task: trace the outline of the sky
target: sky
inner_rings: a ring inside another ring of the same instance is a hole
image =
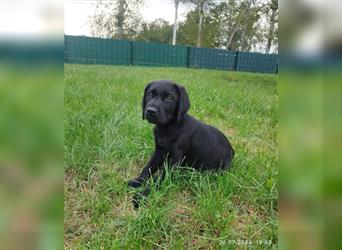
[[[57,35],[63,32],[63,3],[58,0],[2,0],[0,3],[0,34],[2,39],[4,36],[23,35],[38,35],[43,34],[48,36],[53,35]]]
[[[4,0],[0,2],[0,35],[27,35],[54,34],[85,35],[90,36],[89,18],[94,12],[96,0],[64,0],[64,6],[61,0]],[[152,21],[158,18],[163,18],[172,24],[174,19],[174,4],[173,0],[144,0],[144,6],[141,12],[145,21]],[[178,19],[184,21],[188,9],[184,6],[180,5]]]
[[[63,34],[72,35],[76,35],[91,36],[89,19],[94,13],[97,0],[64,0],[64,3],[60,0],[4,0],[0,2],[0,40],[2,39],[23,37],[28,38],[41,37],[49,39],[63,39]],[[144,21],[149,22],[159,18],[166,20],[172,25],[174,21],[174,0],[144,0],[144,5],[141,11]],[[186,15],[192,8],[188,5],[181,4],[179,7],[178,20],[182,21],[186,19]],[[215,0],[217,2],[226,0]],[[108,1],[118,1],[116,0],[105,0]]]
[[[36,36],[57,36],[61,37],[61,34],[80,35],[91,36],[88,19],[94,12],[96,0],[64,0],[64,6],[62,0],[2,0],[0,3],[0,39],[10,36],[17,35]],[[321,0],[300,0],[300,2],[309,6],[317,16],[314,22],[311,22],[310,27],[305,27],[305,32],[301,32],[295,42],[295,46],[298,51],[306,51],[310,53],[317,51],[319,47],[322,47],[322,35],[323,31],[320,22],[323,17],[329,17],[327,20],[328,25],[326,31],[333,37],[341,37],[341,11],[342,7],[341,0],[329,0],[330,5]],[[158,18],[162,18],[172,24],[174,19],[174,5],[173,0],[145,0],[145,4],[142,10],[143,19],[146,21],[152,21]],[[179,12],[179,21],[184,20],[186,14],[189,10],[184,5],[180,5]],[[326,11],[325,15],[319,15],[323,10]],[[118,1],[116,0],[107,0],[110,1]],[[222,0],[214,0],[218,2]]]
[[[93,14],[96,2],[95,0],[64,0],[64,30],[65,34],[72,35],[90,35],[90,31],[89,24],[88,20],[89,16]],[[144,6],[141,12],[144,20],[149,22],[154,20],[158,18],[162,18],[166,20],[172,25],[174,18],[174,4],[173,0],[145,0]],[[179,5],[179,15],[178,20],[183,21],[185,18],[185,16],[188,10],[185,6]]]

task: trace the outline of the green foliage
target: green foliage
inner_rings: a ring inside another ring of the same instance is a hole
[[[267,41],[266,49],[266,53],[269,53],[271,49],[272,45],[274,46],[277,51],[278,44],[277,46],[278,41],[278,37],[279,33],[278,28],[278,1],[276,0],[272,0],[267,4],[265,6],[265,12],[267,16],[268,22],[268,29],[266,33],[265,37]]]
[[[264,36],[263,29],[259,26],[259,22],[261,15],[260,11],[262,6],[260,5],[254,4],[250,1],[244,1],[238,4],[234,1],[230,1],[227,3],[224,2],[216,5],[211,5],[204,14],[203,28],[201,36],[201,47],[218,48],[225,48],[231,50],[250,51],[252,47],[261,42],[263,42]],[[200,13],[197,8],[194,10],[189,12],[185,21],[181,23],[178,31],[179,43],[189,45],[195,46],[197,42],[197,34],[199,17]]]
[[[112,66],[65,65],[65,193],[65,249],[235,249],[241,247],[238,241],[250,241],[254,249],[276,248],[277,244],[278,191],[277,144],[278,117],[277,112],[277,76],[270,75],[208,70],[199,70],[184,68],[157,68]],[[228,136],[237,153],[230,171],[214,172],[201,172],[177,169],[169,170],[160,190],[153,189],[145,204],[137,211],[133,210],[131,202],[132,192],[127,186],[127,181],[137,175],[148,159],[153,149],[152,125],[141,119],[141,100],[143,89],[148,82],[155,79],[171,79],[183,85],[187,88],[191,102],[190,114],[207,123],[217,127]],[[267,242],[272,246],[260,245],[259,241]]]
[[[199,15],[197,11],[192,11],[187,14],[187,16],[186,21],[183,22],[179,24],[178,33],[178,44],[182,44],[187,45],[194,46],[196,45],[197,29]],[[203,47],[207,47],[205,42]]]
[[[276,0],[259,1],[255,0],[246,0],[240,1],[230,0],[220,3],[210,0],[183,0],[178,2],[195,8],[188,12],[185,21],[178,24],[177,39],[177,44],[196,46],[211,48],[225,48],[231,50],[249,51],[255,49],[268,52],[272,46],[273,51],[277,51],[278,31],[278,4]],[[171,25],[163,19],[158,19],[150,23],[143,23],[140,11],[142,6],[143,0],[119,0],[117,1],[99,1],[96,5],[96,9],[94,14],[90,19],[93,36],[99,37],[125,39],[134,39],[142,41],[146,41],[164,43],[171,43],[173,25]]]
[[[89,19],[90,23],[92,36],[97,37],[106,38],[127,39],[131,39],[135,37],[138,33],[140,31],[141,21],[140,9],[144,0],[125,0],[111,1],[101,0],[96,2],[95,12]]]
[[[141,41],[147,41],[152,42],[165,43],[170,44],[172,40],[172,26],[168,24],[168,22],[162,19],[158,19],[150,23],[145,23],[142,25],[142,29],[136,38],[136,40]]]

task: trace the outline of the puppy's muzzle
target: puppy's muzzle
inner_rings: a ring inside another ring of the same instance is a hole
[[[158,117],[159,113],[157,109],[152,107],[147,107],[146,110],[145,115],[147,119],[150,123],[154,123],[158,121]]]
[[[146,112],[147,114],[152,116],[156,116],[158,113],[157,109],[156,109],[152,107],[148,107],[146,110]]]

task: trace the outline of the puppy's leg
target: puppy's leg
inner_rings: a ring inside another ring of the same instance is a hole
[[[156,187],[158,189],[165,178],[166,172],[165,168],[164,170],[163,168],[160,172],[160,174],[155,175],[153,178],[153,183]],[[144,196],[148,196],[150,192],[151,188],[151,187],[149,184],[141,194]]]
[[[170,161],[171,167],[173,167],[178,164],[181,164],[184,159],[183,156],[183,152],[180,150],[175,149],[171,156]]]
[[[133,199],[133,204],[135,208],[138,208],[139,206],[139,202],[141,198],[146,198],[149,194],[151,190],[151,186],[149,184],[143,191],[135,195]],[[170,163],[171,168],[175,166],[176,165],[181,163],[183,158],[182,155],[183,155],[181,151],[175,151],[169,159],[168,159]],[[165,177],[166,171],[164,167],[161,171],[161,173],[154,176],[153,180],[153,184],[155,184],[157,189],[158,188],[159,188]]]
[[[142,185],[142,183],[151,177],[163,162],[164,160],[163,152],[162,152],[160,148],[156,147],[156,148],[150,160],[146,166],[143,169],[140,175],[134,179],[129,181],[128,184],[129,186],[134,187],[138,187]]]
[[[164,167],[161,171],[161,173],[154,176],[153,181],[154,185],[155,183],[158,188],[164,179],[165,177],[165,169]],[[181,152],[177,152],[178,154],[174,156],[167,160],[170,162],[170,166],[173,167],[178,164],[181,163],[182,159],[182,155]],[[149,194],[150,190],[150,189],[148,186],[143,192],[144,196],[146,196]]]
[[[143,191],[139,193],[134,195],[133,200],[133,204],[135,209],[139,208],[140,204],[140,200],[143,198],[146,198],[149,194],[151,190],[151,186],[149,184]],[[153,178],[153,184],[156,185],[156,188],[159,188],[161,184],[165,177],[166,172],[165,169],[162,169],[160,174],[156,174]]]

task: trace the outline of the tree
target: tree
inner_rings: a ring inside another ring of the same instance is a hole
[[[211,6],[204,14],[202,29],[202,34],[206,34],[201,36],[201,47],[218,48],[224,48],[230,50],[238,50],[249,51],[253,49],[257,49],[260,50],[262,44],[265,44],[265,33],[261,19],[263,5],[261,1],[253,0],[247,0],[239,2],[232,0]],[[198,41],[198,22],[200,13],[196,9],[187,13],[186,20],[182,23],[180,25],[178,33],[180,43],[189,45],[196,46]]]
[[[158,19],[150,23],[143,23],[142,25],[142,29],[139,33],[136,38],[136,40],[153,42],[166,43],[171,43],[172,37],[172,27],[166,20],[160,19]]]
[[[261,19],[263,4],[262,2],[257,2],[256,0],[252,0],[246,2],[246,7],[244,7],[247,11],[244,19],[242,25],[240,39],[239,49],[249,51],[254,47],[255,49],[259,44],[263,42],[263,32],[262,25],[263,21]]]
[[[222,3],[215,7],[210,11],[210,18],[215,20],[215,22],[219,22],[220,28],[220,43],[225,42],[220,46],[230,50],[251,50],[255,45],[261,41],[261,35],[260,14],[261,2],[258,2],[258,0],[247,0],[238,2],[233,0],[229,0],[228,2]]]
[[[188,13],[184,22],[180,23],[179,27],[178,36],[179,43],[182,44],[194,46],[197,46],[198,38],[198,27],[199,13],[196,9]],[[220,27],[218,22],[219,18],[215,19],[215,20],[208,16],[206,16],[203,21],[202,28],[202,34],[205,34],[205,36],[202,35],[201,42],[201,47],[207,47],[211,48],[219,47],[221,43],[220,42]]]
[[[198,12],[198,18],[197,37],[197,47],[201,47],[201,41],[203,25],[203,21],[205,13],[206,12],[214,5],[214,1],[212,0],[185,0],[185,1],[193,4]]]
[[[191,12],[187,13],[185,21],[179,24],[178,35],[178,43],[181,44],[193,46],[197,45],[196,44],[196,30],[197,26],[198,12],[196,11],[189,11]]]
[[[234,38],[236,35],[240,36],[240,43],[243,50],[246,44],[246,32],[248,27],[253,26],[253,25],[257,18],[256,18],[255,14],[256,14],[252,7],[253,0],[248,0],[240,3],[241,4],[236,7],[236,15],[233,28],[228,34],[226,48],[231,50],[232,46],[232,42]]]
[[[174,19],[173,30],[172,45],[176,45],[177,28],[178,22],[178,10],[179,4],[181,0],[174,0],[175,8],[175,15]]]
[[[278,18],[278,1],[276,0],[271,0],[267,7],[268,7],[267,10],[269,13],[268,15],[269,19],[269,27],[267,37],[266,53],[269,53],[272,45],[272,41],[277,40],[278,27],[275,26],[277,26]]]
[[[128,0],[106,1],[101,0],[96,3],[94,15],[90,17],[91,34],[96,37],[110,38],[125,39],[131,39],[135,37],[139,31],[142,23],[142,19],[139,11],[142,4],[143,4],[143,0]]]

